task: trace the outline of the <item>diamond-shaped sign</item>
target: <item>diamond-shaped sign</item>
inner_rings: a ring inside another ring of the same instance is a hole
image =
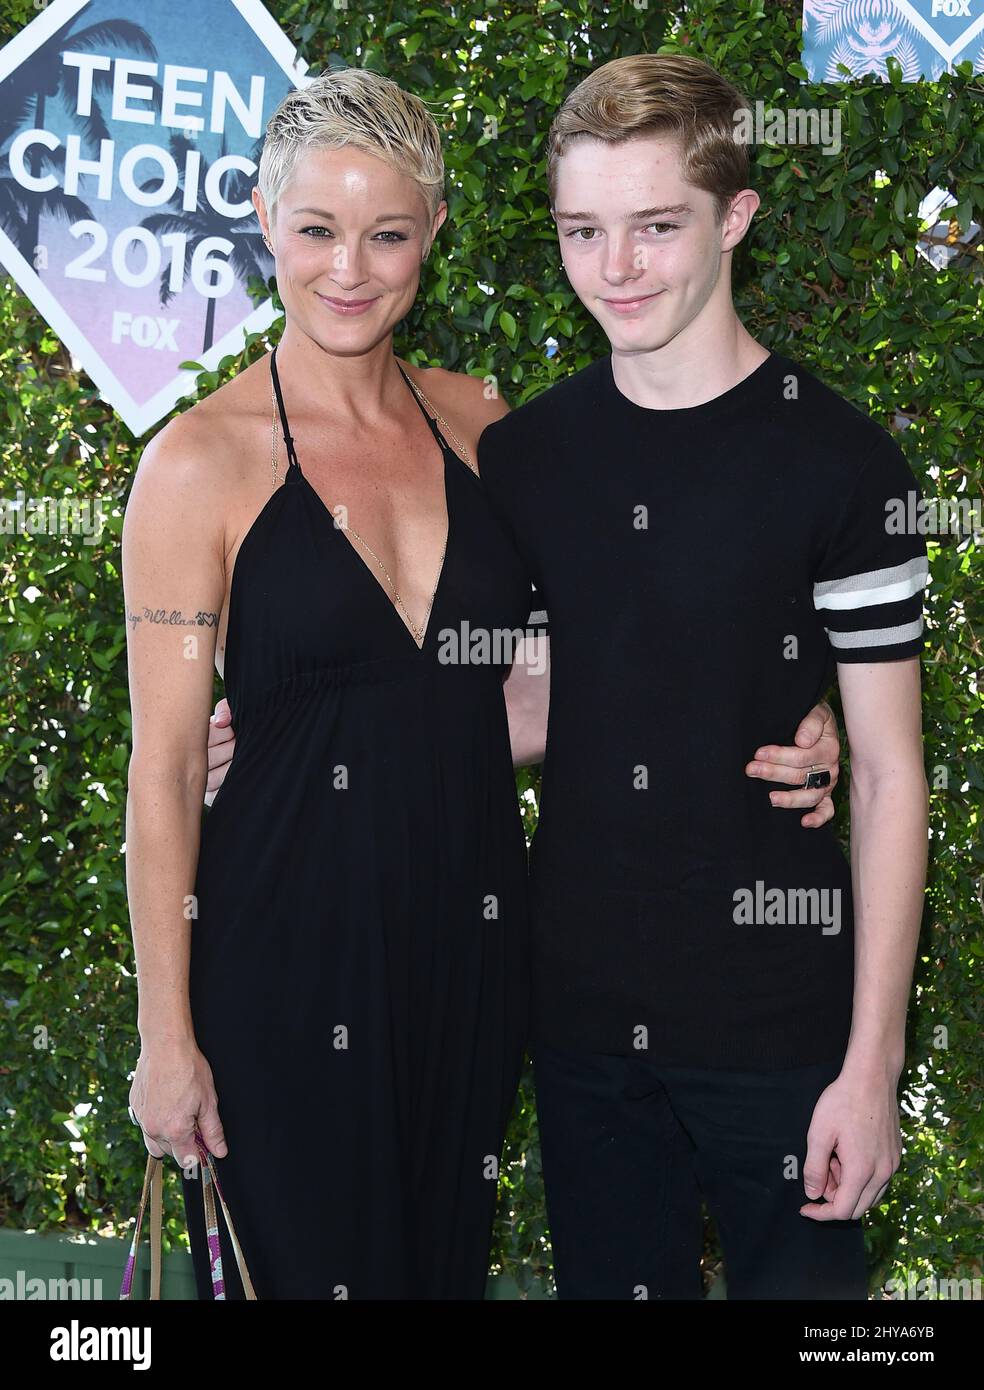
[[[935,80],[958,62],[970,61],[976,71],[984,70],[984,0],[804,0],[803,23],[803,61],[812,82],[845,82],[841,67],[847,67],[854,78],[874,72],[887,81],[887,58],[892,57],[900,63],[904,81]]]
[[[966,48],[984,29],[984,4],[979,0],[895,0],[895,8],[908,18],[916,28],[950,64],[955,63]]]
[[[170,411],[195,380],[179,363],[192,359],[210,368],[241,346],[245,332],[265,329],[276,315],[271,300],[256,307],[245,289],[251,276],[267,280],[273,269],[250,198],[267,120],[290,89],[311,81],[285,34],[257,0],[163,0],[135,7],[127,0],[55,0],[0,52],[0,261],[138,437]]]
[[[960,59],[960,55],[971,56],[964,52],[974,39],[984,31],[984,4],[979,0],[895,0],[896,7],[910,20],[914,27],[951,65]]]

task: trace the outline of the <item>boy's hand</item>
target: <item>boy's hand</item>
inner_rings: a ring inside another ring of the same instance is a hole
[[[880,1202],[901,1158],[901,1140],[895,1081],[889,1074],[852,1075],[844,1071],[823,1091],[815,1107],[808,1133],[808,1149],[803,1171],[804,1192],[812,1200],[800,1208],[800,1214],[814,1221],[855,1220]]]
[[[208,740],[208,774],[206,786],[205,804],[211,805],[217,791],[223,782],[235,749],[235,735],[231,722],[231,710],[227,698],[222,698],[217,703],[213,714],[210,718]]]
[[[787,808],[812,807],[801,819],[801,824],[808,828],[819,828],[834,816],[832,793],[839,776],[840,745],[836,720],[830,706],[822,702],[813,708],[798,726],[795,736],[796,746],[764,745],[755,751],[755,759],[747,764],[745,770],[747,775],[788,784],[803,784],[811,766],[817,771],[830,771],[830,783],[827,787],[795,791],[772,791],[769,798],[774,806]]]

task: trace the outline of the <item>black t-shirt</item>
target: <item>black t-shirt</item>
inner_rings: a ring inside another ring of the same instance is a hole
[[[790,359],[774,353],[733,389],[697,407],[655,411],[633,403],[617,389],[608,355],[485,429],[478,464],[491,501],[512,535],[550,618],[550,708],[539,823],[531,849],[535,1041],[570,1049],[645,1054],[666,1064],[757,1069],[803,1065],[842,1056],[850,1030],[853,978],[851,868],[830,827],[804,829],[800,811],[772,807],[768,797],[777,784],[745,776],[744,767],[763,743],[791,744],[799,721],[829,688],[837,662],[877,662],[917,656],[921,651],[926,542],[891,520],[922,494],[891,434]]]

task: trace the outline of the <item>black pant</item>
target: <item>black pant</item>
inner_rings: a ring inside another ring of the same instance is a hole
[[[548,1220],[552,1236],[558,1296],[579,1299],[701,1299],[702,1194],[717,1225],[724,1257],[728,1299],[863,1299],[867,1298],[862,1220],[816,1222],[798,1214],[806,1199],[802,1176],[810,1121],[817,1098],[840,1071],[841,1059],[799,1068],[756,1073],[659,1066],[640,1055],[575,1054],[538,1046],[533,1058]]]

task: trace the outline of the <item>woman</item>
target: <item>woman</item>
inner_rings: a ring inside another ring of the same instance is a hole
[[[346,69],[289,94],[269,123],[254,201],[275,259],[287,325],[277,350],[171,422],[144,451],[126,513],[124,560],[134,741],[127,814],[128,886],[138,967],[141,1052],[130,1098],[151,1153],[192,1157],[195,1120],[213,1154],[257,1298],[483,1297],[499,1156],[523,1055],[527,1015],[526,846],[517,805],[502,684],[508,657],[480,665],[438,660],[438,629],[522,629],[530,611],[530,578],[487,504],[474,464],[478,434],[506,408],[485,398],[482,381],[437,371],[445,431],[438,429],[413,369],[393,356],[392,332],[414,303],[421,263],[446,215],[439,133],[422,102],[372,73]],[[211,702],[213,662],[223,673],[236,721],[237,756],[200,832],[206,749],[198,736]],[[212,1296],[197,1177],[183,1181],[200,1298]],[[227,1295],[243,1297],[224,1226],[220,1232]]]

